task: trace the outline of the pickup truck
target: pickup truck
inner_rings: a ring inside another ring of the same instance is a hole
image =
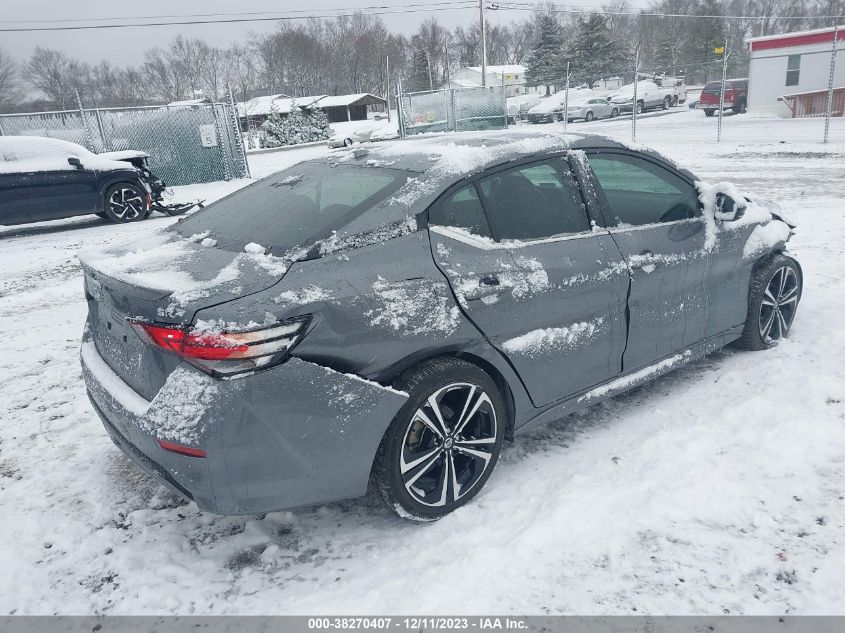
[[[674,106],[685,102],[687,98],[687,88],[684,79],[672,77],[657,77],[654,81],[663,92],[664,96],[668,94],[671,96],[671,105]]]
[[[636,110],[638,114],[650,109],[656,109],[661,108],[665,110],[672,106],[676,98],[680,101],[679,95],[675,94],[671,88],[662,88],[653,81],[639,81],[636,85]],[[634,108],[634,84],[628,84],[620,88],[618,92],[610,97],[611,104],[619,108],[619,112],[631,112]],[[686,97],[684,86],[684,100]]]

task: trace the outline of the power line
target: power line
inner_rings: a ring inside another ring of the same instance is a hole
[[[288,14],[263,17],[254,17],[232,18],[216,20],[208,19],[201,19],[182,21],[170,21],[140,22],[124,24],[91,24],[72,26],[57,26],[0,28],[0,32],[28,32],[88,30],[153,27],[210,24],[221,24],[274,21],[293,21],[311,19],[330,19],[350,17],[363,13],[359,8],[349,13],[319,14],[312,14],[293,16]],[[398,8],[386,10],[363,11],[364,15],[390,15],[434,12],[448,10],[461,10],[477,6],[473,0],[460,0],[453,3],[442,3],[450,6],[431,7],[431,3],[425,4],[426,8],[418,8],[410,9]]]
[[[273,16],[295,14],[312,14],[316,12],[344,12],[355,11],[366,13],[377,10],[396,9],[407,9],[419,7],[434,7],[446,5],[465,4],[472,0],[445,0],[447,1],[391,5],[372,5],[356,7],[348,7],[320,10],[321,9],[273,11],[246,11],[230,13],[205,13],[129,16],[121,17],[117,16],[109,17],[30,19],[32,20],[20,19],[11,20],[5,19],[0,19],[0,24],[26,24],[92,22],[131,20],[151,20],[222,17],[261,16]],[[448,9],[449,5],[443,8]]]
[[[552,4],[551,6],[541,7],[532,4],[509,1],[491,2],[487,7],[492,10],[498,10],[502,9],[546,13],[557,13],[581,15],[599,14],[603,15],[661,17],[704,19],[749,20],[821,20],[832,21],[845,19],[843,15],[803,16],[761,16],[725,15],[711,14],[707,15],[668,13],[640,11],[612,11],[600,9],[592,9],[567,5]],[[552,7],[571,7],[569,8],[550,8]]]

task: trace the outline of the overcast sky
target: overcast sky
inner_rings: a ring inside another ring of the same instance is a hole
[[[32,27],[39,24],[18,22],[26,20],[57,20],[40,26],[56,26],[64,20],[76,20],[65,25],[80,24],[79,19],[125,18],[220,13],[338,10],[377,5],[422,5],[424,0],[140,0],[134,2],[106,0],[0,0],[0,28]],[[121,66],[141,63],[143,49],[167,44],[178,33],[189,37],[202,37],[215,46],[225,46],[234,41],[244,39],[249,31],[266,32],[276,29],[276,22],[248,22],[250,23],[218,24],[47,32],[0,33],[0,46],[19,59],[27,58],[37,45],[52,47],[85,61],[94,63],[104,59]],[[413,32],[424,19],[433,16],[449,28],[477,20],[477,9],[467,8],[381,16],[390,30],[406,33]],[[499,11],[487,10],[488,25],[503,24],[526,17],[530,13],[522,11]],[[599,6],[607,0],[579,0],[579,6]],[[631,5],[642,6],[643,0],[634,0]]]

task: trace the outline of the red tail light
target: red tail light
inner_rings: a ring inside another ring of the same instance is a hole
[[[185,329],[177,326],[161,325],[139,321],[131,322],[139,335],[150,343],[178,355],[208,373],[226,375],[236,374],[272,366],[284,360],[303,335],[309,320],[305,318],[287,321],[255,330],[234,332]]]
[[[157,441],[161,448],[170,452],[198,458],[206,458],[206,453],[203,449],[181,445],[181,444],[174,443],[159,439]]]

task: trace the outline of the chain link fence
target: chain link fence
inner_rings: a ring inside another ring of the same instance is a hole
[[[399,128],[400,136],[405,136],[429,132],[464,131],[502,129],[508,126],[504,86],[498,86],[471,88],[450,88],[439,90],[403,93],[400,85],[398,89]]]
[[[150,107],[90,109],[70,111],[0,115],[0,134],[22,136],[41,136],[70,141],[84,146],[96,153],[124,150],[139,150],[149,154],[151,167],[169,186],[175,186],[249,177],[248,167],[235,112],[231,103],[215,103],[188,107]]]

